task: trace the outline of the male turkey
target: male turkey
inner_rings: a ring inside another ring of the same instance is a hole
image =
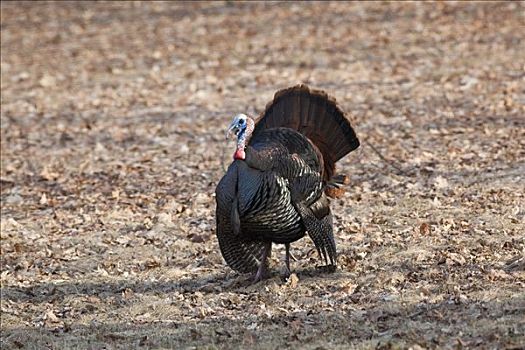
[[[255,273],[255,282],[268,277],[267,259],[270,255],[272,243],[286,244],[286,276],[290,274],[290,243],[302,238],[307,232],[314,243],[320,256],[331,270],[336,268],[336,247],[333,234],[332,216],[327,197],[339,197],[343,190],[338,186],[346,181],[346,176],[334,176],[336,162],[359,146],[359,142],[349,121],[333,99],[324,92],[310,89],[303,84],[277,92],[257,122],[243,114],[236,115],[226,135],[236,134],[237,144],[233,162],[216,188],[216,211],[217,223],[216,232],[221,252],[228,266],[242,273]]]

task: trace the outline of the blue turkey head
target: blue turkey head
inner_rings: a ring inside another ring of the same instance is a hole
[[[234,117],[234,118],[229,127],[227,133],[227,138],[228,138],[233,134],[238,137],[245,133],[247,125],[247,121],[248,117],[244,114],[239,114]]]
[[[238,159],[245,160],[245,154],[244,150],[246,145],[250,138],[254,128],[254,123],[253,119],[244,114],[239,114],[235,116],[228,129],[226,136],[228,139],[233,133],[237,138],[237,147],[236,151],[234,155],[234,159]]]

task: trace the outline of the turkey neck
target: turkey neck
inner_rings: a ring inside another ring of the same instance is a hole
[[[253,119],[248,117],[247,119],[246,117],[246,126],[239,134],[237,140],[237,148],[235,153],[234,154],[234,159],[239,159],[244,160],[246,156],[245,151],[246,145],[249,141],[252,135],[254,128],[254,123]]]

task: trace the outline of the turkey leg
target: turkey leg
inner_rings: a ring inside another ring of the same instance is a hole
[[[254,277],[254,283],[256,283],[265,279],[269,277],[268,268],[268,264],[267,260],[268,258],[271,254],[271,242],[265,242],[261,258],[261,262],[256,273]]]
[[[283,277],[286,279],[291,275],[290,264],[290,259],[291,255],[290,250],[290,245],[291,244],[287,243],[285,245],[286,250],[285,261],[285,269]]]

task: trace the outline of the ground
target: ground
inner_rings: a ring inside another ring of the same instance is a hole
[[[254,348],[258,349],[521,348],[525,346],[525,25],[525,2],[387,3],[123,2],[119,3],[1,2],[1,349]],[[215,236],[214,190],[235,149],[223,137],[233,115],[241,112],[257,115],[278,89],[302,82],[330,93],[350,116],[363,145],[338,164],[338,172],[350,175],[351,182],[343,199],[332,201],[339,255],[336,273],[319,272],[316,251],[308,237],[293,244],[293,278],[284,282],[280,277],[284,249],[279,246],[272,256],[272,278],[252,286],[249,276],[240,275],[224,265]]]

